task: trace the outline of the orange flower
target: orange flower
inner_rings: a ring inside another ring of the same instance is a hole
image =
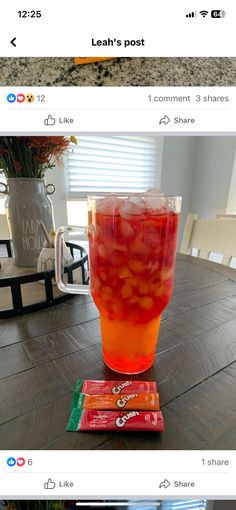
[[[61,158],[62,155],[69,146],[71,142],[76,143],[77,141],[75,137],[51,136],[36,136],[26,137],[22,136],[10,137],[4,136],[0,138],[0,166],[7,177],[14,177],[16,173],[18,177],[31,177],[40,178],[44,177],[45,171],[50,168],[54,167],[56,163],[60,164]]]
[[[13,160],[13,165],[15,169],[17,172],[21,171],[22,167],[22,165],[19,161],[15,160]]]

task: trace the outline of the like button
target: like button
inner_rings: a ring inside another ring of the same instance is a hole
[[[55,481],[54,483],[50,477],[46,483],[44,483],[44,488],[47,489],[51,489],[51,490],[55,488],[56,484]]]

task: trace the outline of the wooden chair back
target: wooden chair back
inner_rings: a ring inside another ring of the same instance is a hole
[[[0,240],[10,240],[11,238],[10,232],[8,224],[6,215],[4,214],[0,214]]]
[[[236,257],[236,222],[234,218],[227,218],[227,221],[221,217],[212,219],[199,219],[197,214],[188,214],[185,226],[183,238],[180,251],[184,254],[192,254],[193,247],[198,250],[198,256],[204,259],[208,259],[212,251],[223,255],[222,264],[226,265],[230,265],[232,257]]]

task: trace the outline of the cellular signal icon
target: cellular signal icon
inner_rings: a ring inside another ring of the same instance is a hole
[[[193,18],[197,16],[197,12],[195,12],[197,11],[186,14],[186,18]]]
[[[207,16],[209,12],[205,10],[201,10],[203,11],[200,11],[200,13],[202,17],[206,17]]]

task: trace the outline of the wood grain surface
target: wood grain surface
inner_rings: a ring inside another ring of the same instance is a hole
[[[98,312],[90,297],[78,296],[55,307],[28,315],[0,321],[0,449],[7,449],[236,449],[236,271],[212,262],[204,261],[185,255],[178,255],[177,261],[174,293],[171,302],[163,314],[155,362],[150,371],[132,378],[157,381],[167,431],[163,434],[145,433],[68,433],[65,429],[69,415],[69,409],[74,386],[77,378],[100,379],[127,379],[108,369],[103,363]]]
[[[27,306],[45,302],[46,296],[45,280],[40,280],[42,281],[28,282],[21,285],[21,293],[23,306]],[[0,278],[3,280],[12,277],[18,278],[27,275],[37,274],[37,267],[22,267],[16,266],[14,258],[9,258],[1,257]],[[11,310],[13,306],[11,288],[12,287],[9,286],[0,288],[0,316],[2,311]],[[54,279],[53,278],[52,291],[53,299],[63,296],[63,292],[59,290]],[[73,270],[73,281],[80,283],[82,279],[81,267],[80,267]],[[48,275],[48,279],[50,282],[50,278]]]

